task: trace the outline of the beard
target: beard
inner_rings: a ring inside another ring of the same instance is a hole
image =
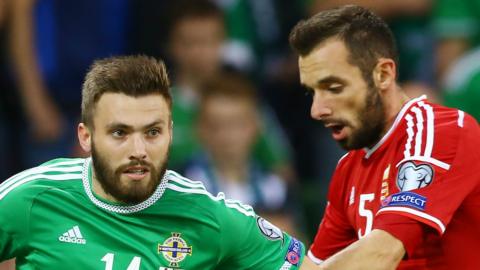
[[[108,161],[108,158],[98,152],[93,142],[92,143],[92,162],[97,180],[100,184],[105,193],[110,195],[118,201],[127,204],[136,204],[146,200],[148,198],[153,194],[161,182],[166,171],[168,156],[168,152],[167,152],[164,160],[160,161],[157,166],[143,160],[138,159],[132,160],[127,164],[122,165],[115,169],[111,167]],[[126,183],[121,181],[121,176],[126,169],[132,166],[144,166],[149,168],[150,178],[146,186],[142,182],[130,181]]]
[[[349,150],[360,149],[366,147],[372,147],[380,140],[385,128],[386,123],[385,116],[385,108],[377,88],[370,87],[364,103],[366,105],[357,112],[358,118],[359,128],[353,131],[350,136],[340,141],[339,142],[342,148]]]

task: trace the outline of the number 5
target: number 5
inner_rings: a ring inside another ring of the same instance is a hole
[[[373,224],[373,213],[371,210],[365,209],[365,203],[366,201],[370,202],[374,200],[375,195],[374,193],[371,193],[367,194],[361,194],[360,197],[359,211],[359,215],[366,218],[366,225],[364,234],[361,233],[361,229],[358,230],[358,238],[362,238],[371,232]]]

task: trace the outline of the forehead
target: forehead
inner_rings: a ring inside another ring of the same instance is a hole
[[[188,35],[201,36],[206,33],[214,33],[216,34],[224,32],[224,26],[223,22],[220,18],[213,16],[209,17],[191,17],[185,18],[179,21],[174,27],[174,31],[172,32],[175,36],[184,35]],[[202,33],[203,30],[205,33]]]
[[[102,125],[107,125],[111,123],[120,123],[132,126],[142,126],[158,119],[163,120],[166,124],[170,117],[170,109],[164,97],[159,94],[154,94],[137,97],[128,96],[124,94],[116,93],[106,93],[101,96],[96,105],[93,117],[95,123]]]
[[[201,107],[202,111],[212,112],[216,110],[235,111],[241,110],[246,111],[256,111],[255,103],[254,101],[244,97],[232,97],[216,96],[212,96],[207,98],[202,101]]]
[[[200,112],[201,114],[210,118],[223,118],[232,117],[232,115],[236,115],[235,117],[251,116],[251,114],[256,114],[257,112],[254,102],[248,99],[244,98],[237,98],[217,96],[206,99],[202,102]]]
[[[343,77],[347,78],[358,73],[360,75],[359,69],[348,62],[349,53],[343,41],[336,39],[328,39],[317,46],[307,55],[299,57],[299,62],[300,80],[302,84],[309,86],[315,85],[317,81],[330,76]]]

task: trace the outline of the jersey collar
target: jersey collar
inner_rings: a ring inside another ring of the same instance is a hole
[[[100,200],[94,195],[92,191],[91,180],[92,174],[91,161],[91,157],[86,159],[83,165],[82,176],[82,180],[84,189],[86,194],[92,203],[93,203],[98,207],[111,212],[122,214],[129,214],[138,212],[143,210],[149,207],[159,200],[162,196],[166,188],[168,180],[165,173],[161,182],[153,194],[149,198],[142,202],[134,205],[117,205],[108,203]]]
[[[379,147],[383,145],[388,138],[389,138],[400,122],[403,118],[407,110],[414,104],[418,102],[427,98],[426,95],[422,95],[422,96],[412,99],[403,105],[402,108],[396,117],[394,122],[393,124],[387,132],[377,144],[371,148],[364,148],[365,153],[365,157],[364,158],[368,159]]]

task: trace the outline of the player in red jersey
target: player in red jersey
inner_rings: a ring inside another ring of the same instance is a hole
[[[480,259],[477,255],[480,244],[480,128],[477,122],[470,116],[461,111],[430,103],[423,97],[412,99],[406,96],[396,82],[397,53],[391,32],[384,21],[366,9],[356,6],[345,6],[325,11],[297,24],[290,34],[290,43],[299,56],[300,81],[313,95],[311,114],[313,118],[321,121],[332,130],[333,138],[349,151],[339,162],[330,186],[326,211],[302,269],[480,269]]]

